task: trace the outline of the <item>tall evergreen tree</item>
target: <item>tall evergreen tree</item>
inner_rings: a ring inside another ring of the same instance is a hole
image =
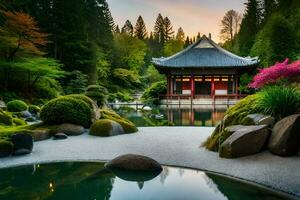
[[[167,17],[165,17],[164,20],[164,42],[170,41],[169,40],[173,38],[174,33],[172,24],[169,18]]]
[[[134,30],[132,23],[128,20],[127,20],[122,28],[121,32],[125,34],[127,34],[131,36],[133,36]]]
[[[165,40],[165,29],[164,20],[161,14],[159,14],[156,20],[154,28],[154,37],[157,42],[161,44],[164,44]]]
[[[134,36],[141,40],[143,40],[147,38],[147,33],[148,35],[146,28],[146,26],[142,17],[143,16],[139,16],[134,29]]]
[[[117,25],[114,32],[117,34],[120,34],[121,32],[119,26]]]
[[[249,55],[251,47],[253,46],[255,39],[256,34],[258,33],[261,20],[261,10],[259,5],[258,0],[249,0],[246,4],[246,9],[243,20],[242,21],[240,29],[238,36],[239,51],[241,55],[245,56]]]
[[[176,39],[183,42],[185,38],[185,34],[181,26],[178,30],[176,37]]]

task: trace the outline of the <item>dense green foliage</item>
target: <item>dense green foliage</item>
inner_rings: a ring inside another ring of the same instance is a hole
[[[13,153],[13,147],[14,147],[13,143],[8,141],[2,140],[0,140],[0,158],[4,157],[9,156]]]
[[[0,125],[5,125],[9,126],[13,125],[13,118],[11,114],[7,112],[0,110]]]
[[[90,129],[90,135],[105,137],[109,137],[112,130],[112,125],[113,121],[108,119],[100,119],[102,120],[97,120],[97,121],[93,123]]]
[[[166,83],[165,81],[161,81],[156,83],[155,83],[150,87],[146,90],[142,97],[144,102],[147,104],[153,105],[158,105],[159,103],[159,96],[166,93],[167,88]]]
[[[67,97],[61,97],[54,99],[50,101],[45,105],[42,108],[40,116],[43,122],[50,125],[57,125],[65,123],[69,123],[74,124],[81,125],[87,128],[91,125],[92,119],[92,110],[90,107],[90,105],[81,99],[65,96]]]
[[[260,92],[259,93],[259,98],[257,104],[257,105],[264,114],[273,116],[278,120],[279,120],[287,116],[300,112],[300,93],[299,88],[297,88],[289,86],[284,86],[276,85],[274,86],[270,86],[265,88]]]
[[[94,100],[97,104],[100,107],[104,106],[106,102],[107,98],[108,91],[107,90],[105,87],[98,85],[91,85],[87,87],[85,94],[88,97]]]
[[[14,100],[7,103],[7,110],[10,112],[19,112],[24,111],[28,109],[28,105],[23,101],[19,100]]]

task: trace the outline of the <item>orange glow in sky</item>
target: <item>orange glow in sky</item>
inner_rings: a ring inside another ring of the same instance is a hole
[[[147,27],[147,31],[150,32],[153,30],[155,19],[160,12],[164,17],[168,16],[170,19],[176,32],[180,26],[184,29],[185,33],[190,36],[196,36],[199,31],[202,34],[207,34],[212,33],[212,37],[216,42],[220,41],[219,35],[220,29],[220,22],[227,10],[233,9],[241,13],[244,13],[245,4],[246,0],[107,0],[111,11],[115,21],[121,28],[128,18],[134,26],[138,17],[141,14],[144,19]]]

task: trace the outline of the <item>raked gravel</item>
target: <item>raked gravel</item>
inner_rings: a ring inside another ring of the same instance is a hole
[[[199,145],[212,133],[213,128],[203,127],[149,127],[145,128],[139,128],[139,134],[124,135],[106,138],[94,137],[86,134],[74,137],[70,137],[66,140],[56,141],[50,139],[45,141],[35,142],[32,154],[20,157],[12,157],[0,159],[0,168],[36,163],[64,161],[103,161],[110,160],[120,155],[129,153],[145,155],[154,158],[162,164],[176,166],[192,168],[219,173],[253,182],[300,197],[300,156],[285,158],[272,155],[267,151],[256,155],[235,159],[225,159],[219,158],[217,153],[208,151]]]

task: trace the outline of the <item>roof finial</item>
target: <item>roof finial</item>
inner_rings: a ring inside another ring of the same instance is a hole
[[[209,39],[212,39],[212,35],[213,34],[209,33]]]

